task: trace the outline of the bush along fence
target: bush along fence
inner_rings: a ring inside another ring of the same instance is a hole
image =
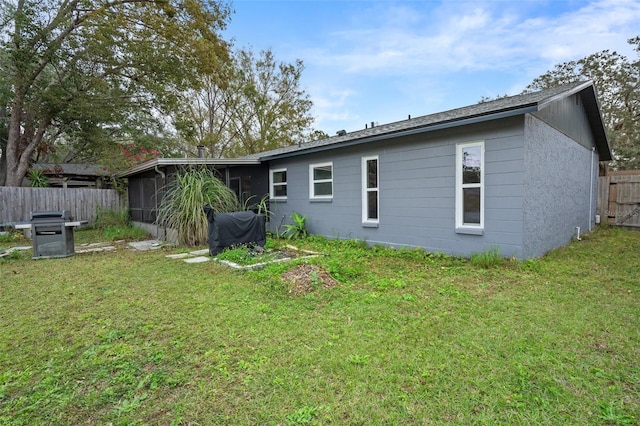
[[[640,230],[640,171],[627,171],[623,172],[612,172],[610,175],[599,177],[598,188],[598,209],[597,214],[600,215],[601,222],[624,227]]]
[[[66,210],[71,212],[71,216],[76,220],[88,220],[90,224],[95,221],[98,209],[107,210],[117,210],[126,208],[126,196],[121,195],[116,189],[100,189],[70,188],[66,189],[52,188],[8,187],[0,187],[0,224],[25,221],[29,220],[31,211],[57,211]]]

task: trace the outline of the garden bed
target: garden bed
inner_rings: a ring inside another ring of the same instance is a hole
[[[251,247],[245,245],[226,250],[214,257],[214,260],[233,269],[246,270],[258,269],[270,264],[275,263],[291,261],[297,259],[305,259],[317,257],[323,255],[321,253],[300,249],[291,245],[286,245],[280,248],[271,248]]]

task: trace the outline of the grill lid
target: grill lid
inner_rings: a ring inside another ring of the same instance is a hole
[[[30,214],[30,219],[33,223],[33,221],[40,221],[51,220],[55,219],[67,221],[72,220],[71,211],[63,210],[61,211],[32,211]]]

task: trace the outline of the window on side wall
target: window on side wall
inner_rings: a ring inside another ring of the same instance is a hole
[[[379,188],[378,165],[378,156],[369,156],[367,157],[362,157],[362,220],[363,224],[377,224],[379,221]]]
[[[458,144],[456,148],[456,232],[463,233],[478,234],[482,234],[484,226],[484,142],[474,142]]]
[[[270,198],[273,200],[287,200],[287,170],[284,168],[281,169],[276,169],[270,170]]]
[[[309,170],[310,181],[309,182],[309,193],[311,199],[321,199],[330,200],[333,196],[333,177],[332,162],[327,163],[311,164]]]

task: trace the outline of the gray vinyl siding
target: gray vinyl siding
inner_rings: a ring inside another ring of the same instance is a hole
[[[392,246],[422,247],[430,251],[466,256],[498,246],[504,256],[522,256],[523,205],[524,131],[522,116],[446,131],[440,131],[347,148],[271,162],[270,169],[287,168],[288,193],[286,202],[271,202],[274,217],[271,223],[272,231],[282,223],[290,223],[290,216],[294,210],[306,216],[310,233],[334,238],[364,240],[370,244],[382,244]],[[483,235],[467,235],[455,233],[455,161],[456,143],[485,141],[485,226]],[[361,157],[374,155],[379,157],[379,193],[380,201],[378,228],[366,227],[362,225]],[[309,201],[309,164],[333,162],[333,199],[329,202]]]
[[[525,189],[524,220],[525,226],[524,257],[539,257],[549,250],[568,243],[576,234],[576,227],[580,227],[583,233],[590,230],[595,216],[596,196],[595,186],[597,181],[598,165],[598,155],[534,116],[527,115],[525,137]]]

